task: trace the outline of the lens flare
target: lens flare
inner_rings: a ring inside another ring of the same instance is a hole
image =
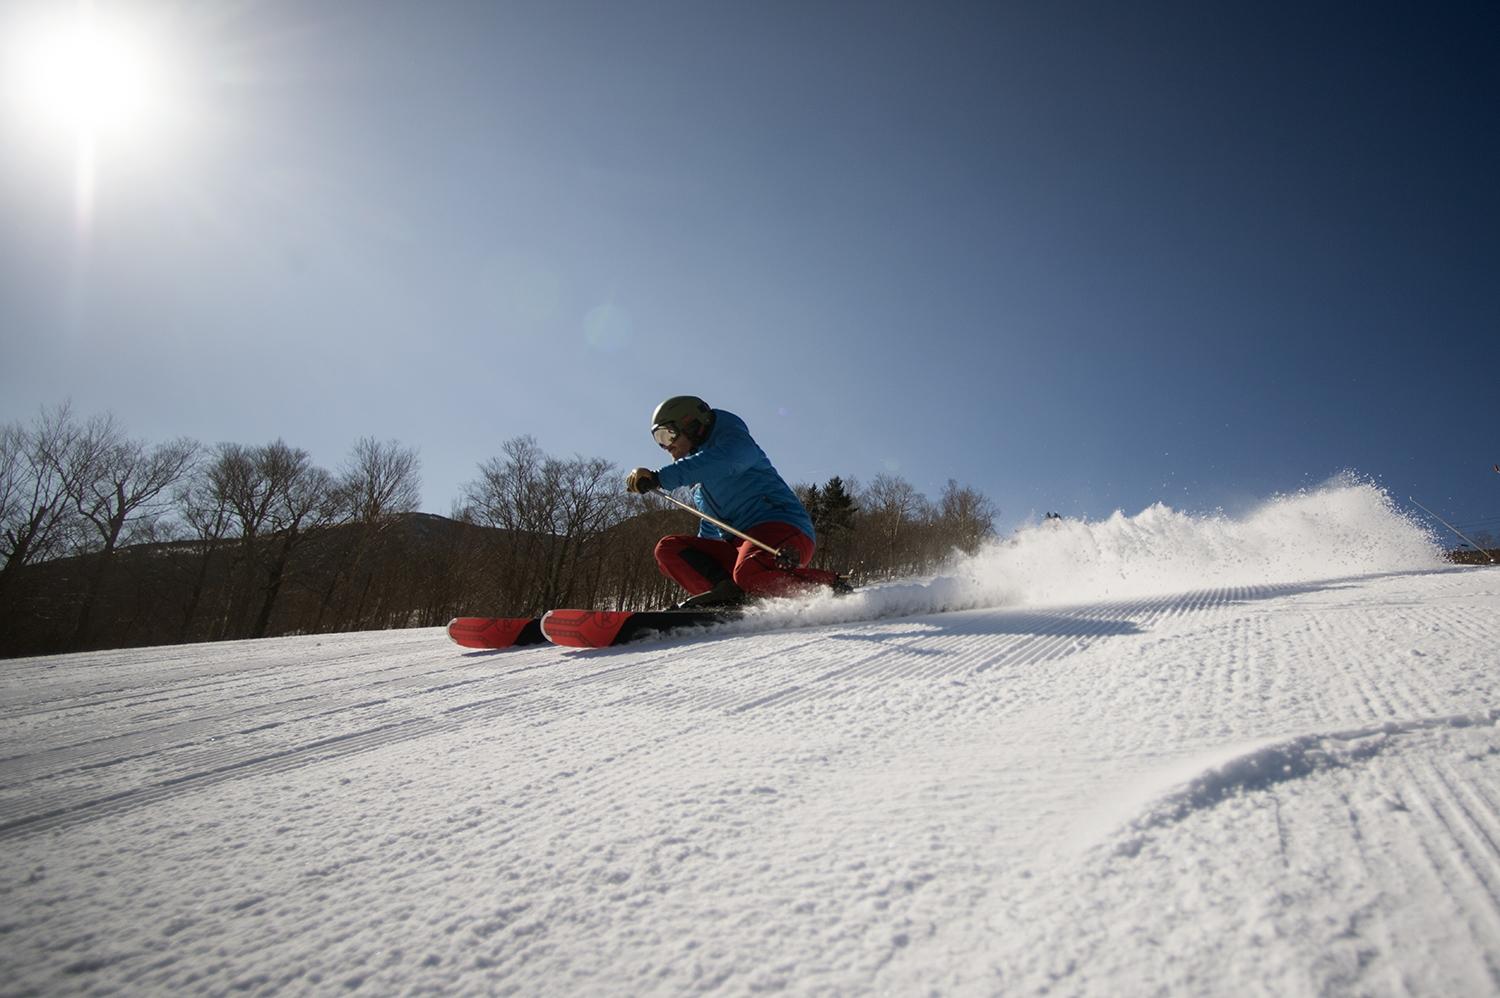
[[[621,306],[606,304],[590,310],[584,320],[585,341],[592,349],[608,354],[618,354],[629,346],[633,335],[633,322],[629,312]]]

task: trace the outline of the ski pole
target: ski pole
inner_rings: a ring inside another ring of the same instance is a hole
[[[661,488],[656,488],[655,493],[682,509],[697,516],[721,530],[750,543],[776,557],[779,567],[795,566],[800,560],[794,552],[789,549],[785,551],[775,549],[767,544],[676,498]]]
[[[1495,558],[1452,525],[1409,495],[1409,500],[1457,535],[1475,549],[1486,556],[1491,564],[1496,564]]]

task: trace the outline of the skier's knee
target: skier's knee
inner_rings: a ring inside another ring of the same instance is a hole
[[[757,556],[743,560],[735,565],[732,575],[734,583],[747,592],[771,595],[777,595],[787,580],[786,574],[763,562]]]
[[[661,538],[657,543],[654,550],[654,554],[658,562],[661,562],[664,556],[676,556],[687,547],[691,538],[679,535],[670,535]]]

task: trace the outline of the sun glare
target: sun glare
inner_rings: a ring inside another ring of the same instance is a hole
[[[68,16],[33,25],[19,32],[13,48],[12,95],[23,111],[42,124],[93,138],[125,133],[146,123],[159,97],[156,60],[147,39],[125,25],[110,22],[83,8]]]
[[[64,143],[72,155],[80,215],[91,207],[96,164],[101,148],[141,147],[160,120],[165,91],[160,54],[146,34],[130,24],[98,14],[90,4],[80,4],[72,10],[27,24],[7,25],[4,52],[7,101],[38,140]]]

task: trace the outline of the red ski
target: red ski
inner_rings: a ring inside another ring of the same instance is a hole
[[[732,610],[599,611],[556,609],[543,615],[541,629],[546,638],[555,644],[583,648],[600,648],[624,644],[650,634],[663,634],[689,628],[701,627],[734,619],[740,614]]]
[[[540,644],[547,642],[541,631],[541,617],[496,618],[488,617],[459,617],[451,621],[447,628],[448,635],[455,643],[468,648],[493,650]]]

